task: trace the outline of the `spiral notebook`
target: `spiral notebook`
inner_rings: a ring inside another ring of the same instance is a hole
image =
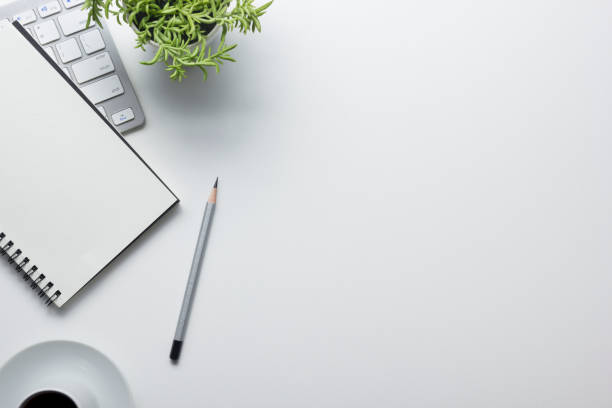
[[[9,270],[20,274],[47,304],[62,306],[178,201],[175,195],[134,151],[113,127],[83,95],[24,30],[21,26],[6,24],[0,28],[0,118],[0,175],[2,182],[0,197],[0,254],[13,266],[0,268],[0,272]]]

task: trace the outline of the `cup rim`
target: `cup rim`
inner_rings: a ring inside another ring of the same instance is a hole
[[[41,394],[50,392],[62,394],[69,398],[74,404],[78,407],[81,402],[69,391],[57,388],[53,389],[46,387],[36,391],[32,392],[19,404],[18,408],[24,408],[24,404],[28,402],[31,399]]]

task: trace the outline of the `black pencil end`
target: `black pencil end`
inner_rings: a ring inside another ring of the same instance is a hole
[[[217,177],[215,182],[213,188],[217,188],[218,184],[218,177]]]
[[[170,354],[170,359],[174,362],[178,361],[178,360],[180,356],[183,342],[178,340],[173,340],[173,341]]]

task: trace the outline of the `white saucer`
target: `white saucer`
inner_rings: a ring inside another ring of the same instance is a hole
[[[68,341],[51,341],[34,345],[20,352],[10,359],[0,370],[0,407],[18,407],[26,397],[38,390],[45,389],[63,389],[64,384],[77,382],[88,389],[98,402],[99,408],[130,408],[134,407],[131,395],[126,382],[116,366],[103,354],[89,346],[80,343]]]

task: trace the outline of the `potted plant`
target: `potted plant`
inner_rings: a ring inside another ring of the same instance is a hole
[[[86,0],[83,8],[89,10],[87,26],[93,21],[101,26],[101,17],[115,16],[119,24],[124,23],[129,24],[137,34],[136,47],[144,50],[147,44],[158,48],[152,60],[141,62],[148,66],[162,61],[170,73],[170,79],[181,81],[185,76],[187,67],[198,67],[203,73],[203,79],[207,80],[207,69],[214,67],[217,73],[224,61],[235,61],[229,54],[238,44],[225,44],[226,35],[235,28],[244,34],[261,30],[260,18],[272,3],[270,1],[258,7],[253,4],[255,0],[113,0]],[[210,43],[220,32],[220,42],[214,51]]]

